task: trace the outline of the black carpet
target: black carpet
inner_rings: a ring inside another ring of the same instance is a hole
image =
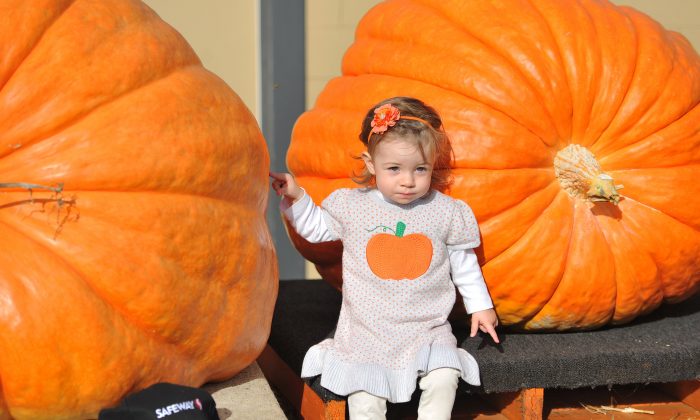
[[[482,387],[469,387],[464,384],[459,388],[466,392],[505,392],[528,388],[577,388],[607,385],[638,384],[673,382],[700,378],[700,294],[690,299],[676,305],[664,305],[652,314],[638,319],[630,324],[587,332],[561,333],[518,333],[499,328],[500,345],[496,345],[486,336],[468,337],[468,331],[461,326],[453,325],[453,330],[461,346],[473,355],[480,364]],[[339,313],[341,294],[324,281],[294,280],[280,282],[279,298],[276,304],[269,344],[296,373],[300,373],[304,354],[309,347],[332,334]],[[341,398],[323,389],[316,378],[307,382],[325,400]]]

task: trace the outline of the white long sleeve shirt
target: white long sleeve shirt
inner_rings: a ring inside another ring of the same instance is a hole
[[[493,304],[487,289],[474,249],[452,249],[448,248],[452,280],[463,299],[467,314],[493,308]],[[300,236],[313,243],[331,241],[339,239],[333,236],[326,225],[323,215],[323,209],[315,205],[309,196],[304,192],[303,196],[294,203],[287,199],[281,200],[280,207],[283,213]],[[386,201],[379,191],[373,191]]]

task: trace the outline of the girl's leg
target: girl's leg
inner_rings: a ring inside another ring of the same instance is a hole
[[[359,391],[349,395],[348,400],[348,407],[350,420],[386,420],[386,399],[378,397],[363,391]]]
[[[418,420],[448,420],[450,419],[455,399],[458,382],[460,375],[460,371],[452,368],[440,368],[430,372],[419,381],[419,386],[422,391],[418,409]]]

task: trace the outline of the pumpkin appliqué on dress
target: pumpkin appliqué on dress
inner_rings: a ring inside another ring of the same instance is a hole
[[[369,232],[382,227],[384,231],[391,230],[395,234],[383,233],[376,234],[368,241],[366,249],[366,258],[371,271],[380,278],[386,280],[413,280],[426,273],[432,260],[433,249],[431,240],[425,235],[416,233],[403,236],[407,224],[399,221],[396,226],[396,230],[383,226],[377,226]]]

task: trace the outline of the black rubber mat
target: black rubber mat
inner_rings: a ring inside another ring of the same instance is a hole
[[[594,331],[565,333],[519,333],[502,329],[498,330],[502,343],[497,346],[489,338],[482,336],[470,338],[462,325],[452,325],[459,344],[474,356],[479,363],[482,382],[481,387],[460,386],[461,392],[505,392],[528,388],[577,388],[609,385],[660,383],[700,378],[700,294],[676,305],[664,305],[653,313],[624,326],[610,327]],[[280,282],[279,298],[276,304],[269,344],[296,373],[300,372],[305,352],[312,345],[332,335],[340,308],[341,294],[324,281],[292,280]],[[307,381],[324,400],[341,398],[320,387],[317,377]]]

